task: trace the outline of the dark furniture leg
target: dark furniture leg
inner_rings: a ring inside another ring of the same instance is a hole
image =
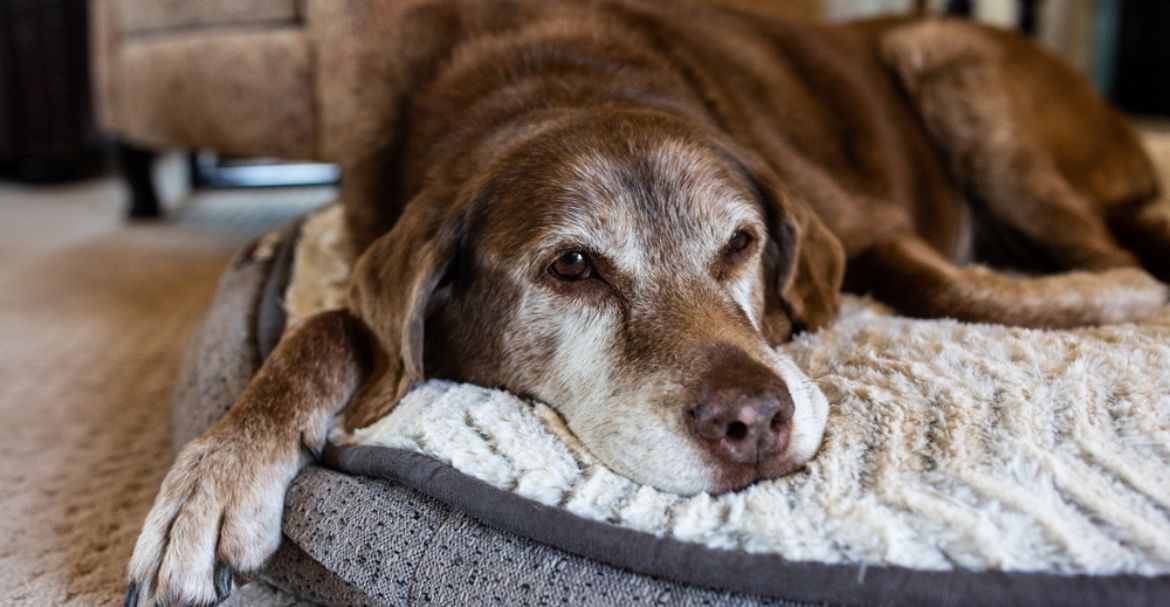
[[[954,16],[969,17],[974,13],[974,8],[975,0],[948,0],[945,5],[944,10],[945,14]]]
[[[128,218],[156,218],[160,216],[160,207],[152,176],[153,152],[122,141],[116,141],[114,147],[120,169],[129,189],[130,199]]]
[[[1042,0],[1021,0],[1018,9],[1018,27],[1021,32],[1029,36],[1034,36],[1038,30],[1039,25],[1038,21]]]

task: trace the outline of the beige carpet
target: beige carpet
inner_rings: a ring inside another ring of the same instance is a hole
[[[217,277],[234,250],[267,229],[331,197],[331,189],[222,192],[186,198],[165,223],[128,225],[121,221],[122,192],[117,181],[105,179],[74,186],[30,188],[0,183],[0,430],[0,605],[121,605],[125,565],[139,527],[170,461],[169,423],[171,391],[179,356],[186,338],[211,297]]]

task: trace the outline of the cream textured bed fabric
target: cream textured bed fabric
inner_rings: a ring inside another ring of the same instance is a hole
[[[1063,331],[1044,331],[899,318],[871,301],[850,297],[838,323],[779,349],[819,385],[831,405],[826,436],[820,453],[804,472],[725,495],[682,497],[639,486],[604,468],[576,443],[551,408],[486,388],[432,380],[409,395],[387,418],[349,438],[335,432],[336,442],[404,448],[423,453],[494,485],[548,505],[559,505],[581,516],[712,547],[778,553],[792,560],[897,565],[923,569],[990,569],[1105,574],[1165,574],[1170,565],[1170,307],[1147,323]],[[286,304],[292,320],[340,304],[348,269],[336,207],[314,216],[305,227]]]

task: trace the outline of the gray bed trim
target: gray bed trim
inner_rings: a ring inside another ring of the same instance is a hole
[[[897,567],[863,567],[788,561],[776,555],[719,550],[655,536],[578,517],[563,509],[548,507],[499,489],[416,452],[361,446],[328,449],[325,462],[342,472],[392,480],[464,512],[483,523],[577,555],[636,572],[683,583],[790,601],[855,605],[919,605],[927,607],[946,605],[986,605],[1031,607],[1040,605],[1097,607],[1103,605],[1162,606],[1170,595],[1170,576],[1063,576],[1035,573],[918,571]]]

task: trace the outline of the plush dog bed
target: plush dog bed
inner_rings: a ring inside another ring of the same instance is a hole
[[[809,389],[826,395],[831,409],[824,446],[806,471],[723,496],[681,497],[638,486],[606,469],[577,444],[551,408],[493,390],[432,380],[410,394],[386,419],[349,437],[336,430],[324,466],[306,469],[289,491],[285,517],[286,542],[264,575],[277,585],[324,604],[579,604],[592,605],[663,604],[1034,605],[1163,604],[1170,590],[1170,310],[1144,324],[1053,332],[898,318],[865,299],[850,299],[838,323],[781,349],[812,378]],[[223,414],[275,343],[288,320],[341,305],[348,266],[338,210],[329,208],[260,241],[241,254],[223,279],[218,297],[188,352],[177,400],[175,442],[179,446]]]

